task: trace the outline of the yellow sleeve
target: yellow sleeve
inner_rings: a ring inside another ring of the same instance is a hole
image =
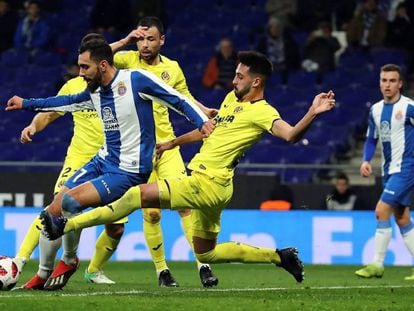
[[[114,56],[114,64],[116,68],[121,69],[128,69],[133,68],[130,63],[133,58],[133,54],[137,52],[131,51],[119,51],[121,52],[117,52]]]
[[[176,66],[175,70],[177,75],[177,80],[175,85],[174,86],[175,89],[182,94],[188,97],[192,100],[195,101],[194,97],[193,97],[188,88],[184,74],[181,68],[177,62],[175,62]]]
[[[280,119],[280,115],[278,111],[276,109],[266,102],[262,103],[264,104],[261,103],[260,109],[255,110],[255,112],[253,116],[253,123],[266,131],[270,132],[272,127],[275,120]]]

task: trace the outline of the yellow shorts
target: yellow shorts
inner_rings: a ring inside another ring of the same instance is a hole
[[[174,178],[178,178],[183,177],[187,175],[186,170],[180,151],[179,146],[163,153],[160,159],[154,161],[153,166],[153,170],[149,178],[148,183],[154,182],[160,179]]]
[[[86,164],[91,159],[87,158],[84,158],[66,157],[61,171],[55,185],[54,192],[54,194],[57,194],[60,190],[63,185],[75,172]],[[125,217],[115,222],[113,223],[115,224],[122,224],[128,222],[128,219],[129,218]]]
[[[159,182],[160,202],[162,208],[170,208],[174,210],[181,209],[192,209],[193,235],[199,237],[207,239],[216,239],[220,229],[220,224],[221,212],[228,204],[231,199],[233,192],[233,187],[232,180],[223,180],[208,176],[198,172],[194,172],[189,176],[179,179],[170,178]]]
[[[75,172],[87,163],[90,159],[91,158],[84,158],[66,157],[61,171],[55,185],[54,190],[54,194],[57,194],[60,190],[63,185]]]

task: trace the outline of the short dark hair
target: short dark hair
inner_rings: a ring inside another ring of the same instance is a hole
[[[106,41],[105,37],[102,34],[98,33],[88,33],[83,37],[81,41],[81,45],[86,42],[90,41],[91,40],[101,40]]]
[[[263,75],[265,83],[271,75],[273,70],[273,66],[269,59],[264,55],[256,51],[242,51],[238,53],[238,58],[241,63],[248,67],[250,72],[256,74]]]
[[[403,80],[402,71],[402,70],[400,66],[395,64],[386,64],[381,67],[381,72],[389,72],[393,71],[398,72],[400,80]]]
[[[113,53],[111,48],[109,44],[104,40],[95,38],[95,39],[86,40],[85,42],[83,39],[79,48],[79,54],[81,54],[87,51],[91,52],[90,53],[90,58],[99,63],[103,60],[106,60],[112,67],[113,63]]]
[[[349,185],[349,178],[346,173],[342,172],[338,172],[340,173],[337,173],[336,178],[338,180],[345,180]]]
[[[141,26],[150,28],[151,27],[156,27],[162,36],[163,34],[164,36],[164,26],[160,19],[158,17],[152,16],[147,16],[140,19],[137,26]]]

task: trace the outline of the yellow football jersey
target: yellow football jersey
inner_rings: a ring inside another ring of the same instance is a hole
[[[189,90],[183,73],[178,63],[164,56],[160,56],[160,63],[156,65],[148,65],[145,61],[141,59],[138,51],[121,51],[115,54],[114,59],[115,66],[120,69],[142,69],[147,70],[159,77],[166,83],[182,94],[188,97],[194,101],[194,99]],[[170,121],[168,108],[156,102],[153,103],[154,117],[156,128],[156,139],[157,143],[171,140],[175,138],[174,132]]]
[[[95,110],[85,109],[86,110],[77,111],[72,113],[73,121],[74,125],[73,136],[67,152],[67,157],[72,157],[84,158],[87,160],[91,159],[98,151],[103,144],[104,141],[103,128],[100,118]],[[87,87],[85,80],[81,77],[76,77],[66,82],[64,86],[59,90],[58,95],[66,95],[81,93]]]
[[[266,131],[270,131],[274,120],[281,119],[278,111],[263,99],[255,102],[238,102],[233,90],[225,98],[216,117],[216,127],[212,134],[204,141],[199,153],[198,152],[188,166],[191,170],[200,172],[210,176],[224,179],[228,179],[233,177],[235,167],[240,159],[246,151],[260,139]]]

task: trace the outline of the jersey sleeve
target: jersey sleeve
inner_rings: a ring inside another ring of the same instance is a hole
[[[267,103],[260,107],[262,109],[255,109],[252,118],[253,123],[257,126],[270,133],[271,133],[271,129],[274,121],[279,119],[281,118],[279,112],[273,107]]]
[[[130,66],[129,61],[131,58],[131,54],[130,56],[131,51],[121,51],[114,54],[114,64],[116,68],[121,69],[127,69],[131,68],[131,64]]]
[[[23,99],[23,109],[27,110],[40,111],[62,111],[71,112],[80,110],[85,109],[95,109],[91,100],[89,91],[86,90],[80,93],[72,95],[62,95],[53,97],[33,99]]]
[[[187,117],[191,123],[195,124],[199,128],[208,120],[207,116],[200,109],[192,100],[178,92],[173,88],[166,84],[159,78],[147,71],[143,70],[132,72],[132,80],[135,85],[139,96],[144,99],[153,101],[155,100],[159,103],[172,109],[178,113]]]
[[[371,107],[369,115],[368,123],[368,127],[366,136],[366,140],[364,144],[363,159],[363,161],[370,161],[374,155],[376,147],[376,145],[378,141],[378,135],[373,116],[372,107]]]

